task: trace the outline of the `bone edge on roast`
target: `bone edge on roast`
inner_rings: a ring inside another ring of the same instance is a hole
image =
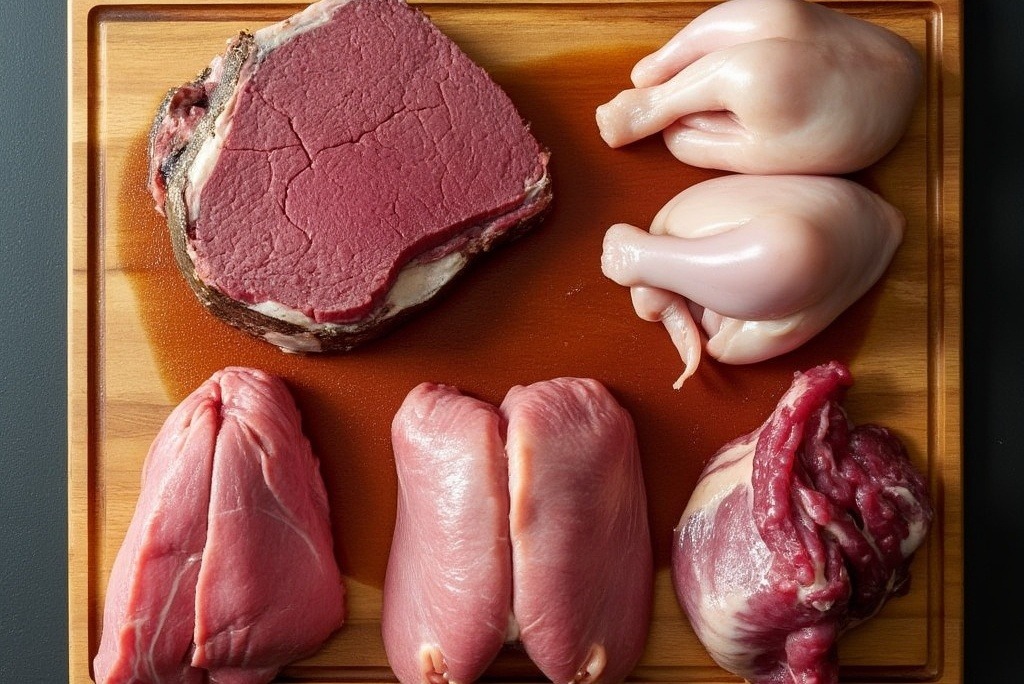
[[[289,353],[348,351],[370,339],[379,337],[413,313],[433,302],[477,256],[501,243],[513,240],[543,218],[550,207],[550,171],[547,165],[548,152],[542,151],[543,173],[533,182],[526,181],[523,202],[505,213],[489,217],[476,227],[477,237],[469,240],[465,249],[442,254],[432,261],[412,261],[400,269],[384,298],[366,317],[352,323],[316,322],[301,311],[272,300],[251,304],[229,297],[201,279],[197,274],[188,237],[189,226],[199,214],[199,200],[203,185],[211,173],[231,127],[231,116],[238,93],[237,85],[250,77],[266,55],[293,37],[326,23],[335,11],[353,0],[320,0],[293,17],[251,33],[244,31],[230,41],[225,55],[217,57],[191,84],[201,84],[217,69],[222,76],[209,97],[208,108],[195,127],[179,157],[172,161],[165,178],[166,192],[164,211],[170,228],[172,249],[179,269],[201,303],[215,315]],[[170,90],[158,111],[150,133],[150,154],[160,125],[178,88]],[[513,217],[513,224],[493,238],[488,229],[505,221]],[[453,242],[464,236],[456,233]]]

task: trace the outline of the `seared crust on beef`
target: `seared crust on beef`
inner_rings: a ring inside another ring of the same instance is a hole
[[[198,277],[193,261],[188,252],[189,222],[185,195],[189,171],[202,144],[214,134],[216,120],[234,93],[243,65],[252,53],[255,43],[251,32],[241,32],[229,45],[223,57],[223,76],[209,96],[205,113],[199,121],[184,146],[173,148],[163,154],[159,169],[167,189],[164,210],[169,229],[172,248],[178,267],[190,287],[202,303],[216,316],[260,338],[270,331],[290,336],[309,334],[300,327],[262,314],[210,287]],[[211,70],[208,66],[192,81],[182,86],[169,90],[159,107],[149,135],[149,152],[151,163],[159,152],[156,148],[158,134],[175,96],[182,88],[199,87],[209,78]]]
[[[168,217],[172,217],[170,194],[178,195],[180,200],[175,206],[180,208],[180,221],[183,225],[187,222],[185,216],[184,190],[189,169],[203,143],[213,134],[216,120],[230,99],[238,82],[242,67],[255,47],[254,36],[248,32],[242,32],[230,42],[222,59],[222,74],[219,81],[204,103],[205,113],[187,137],[178,136],[168,151],[157,149],[161,131],[177,95],[183,91],[203,89],[211,75],[212,67],[208,66],[191,82],[169,89],[157,110],[148,138],[148,154],[151,166],[157,162],[159,166],[158,171],[168,190],[175,188],[175,193],[168,192],[168,197],[163,208]]]
[[[168,92],[157,111],[149,136],[151,187],[157,174],[167,189],[162,211],[167,219],[173,251],[179,269],[196,296],[213,315],[234,326],[290,352],[316,352],[347,351],[390,330],[410,315],[427,306],[445,291],[475,258],[497,245],[518,237],[546,216],[551,200],[550,176],[547,167],[547,151],[542,152],[544,175],[530,191],[526,202],[503,215],[507,219],[523,216],[493,236],[483,232],[459,247],[457,252],[466,259],[453,276],[424,301],[395,311],[386,301],[356,323],[311,323],[307,326],[267,315],[211,286],[199,277],[189,249],[189,239],[195,234],[189,218],[188,199],[190,170],[205,142],[216,134],[217,119],[231,103],[241,81],[249,77],[254,65],[265,57],[251,32],[243,32],[230,42],[216,69],[206,68],[192,81]],[[178,102],[187,97],[201,97],[200,87],[208,91],[204,102],[198,104],[206,109],[191,131],[182,133],[176,129],[173,136],[160,133],[179,93]],[[498,214],[484,223],[503,219]]]

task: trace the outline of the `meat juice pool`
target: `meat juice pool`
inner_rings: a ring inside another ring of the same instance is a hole
[[[170,401],[176,404],[218,369],[233,365],[257,367],[285,378],[298,404],[329,493],[336,549],[344,574],[365,584],[382,586],[394,521],[396,486],[390,439],[390,422],[406,394],[421,381],[441,382],[497,405],[511,386],[563,376],[592,377],[604,382],[634,418],[643,460],[656,564],[667,566],[673,531],[705,461],[726,442],[757,427],[769,415],[795,372],[834,359],[849,363],[860,346],[878,298],[878,285],[823,333],[794,353],[752,366],[730,367],[705,357],[698,372],[677,392],[671,386],[683,367],[662,326],[635,317],[627,290],[604,278],[600,270],[601,243],[607,226],[622,221],[645,227],[665,202],[688,186],[721,174],[683,165],[670,156],[657,136],[615,151],[599,139],[593,110],[628,85],[628,70],[640,55],[624,49],[571,54],[490,71],[516,104],[538,139],[551,150],[555,200],[547,220],[516,241],[501,247],[468,270],[444,296],[393,331],[347,354],[289,355],[212,317],[195,297],[176,268],[165,222],[155,211],[146,187],[146,133],[140,130],[127,155],[120,194],[119,258],[136,294],[143,327]]]

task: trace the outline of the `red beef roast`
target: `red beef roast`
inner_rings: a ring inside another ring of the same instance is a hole
[[[167,217],[176,259],[191,288],[213,314],[288,351],[345,351],[387,330],[405,316],[432,301],[475,258],[534,225],[551,203],[548,156],[503,90],[420,11],[399,0],[320,0],[288,19],[252,33],[242,32],[195,80],[170,91],[159,108],[151,132],[149,185],[159,211]]]

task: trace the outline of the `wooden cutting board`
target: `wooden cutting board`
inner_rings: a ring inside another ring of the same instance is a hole
[[[856,380],[847,402],[854,421],[884,423],[897,431],[929,481],[939,513],[930,537],[915,559],[911,591],[841,640],[842,677],[858,681],[960,681],[962,677],[961,304],[961,44],[959,3],[953,0],[852,1],[831,3],[835,8],[888,27],[911,40],[927,62],[927,83],[907,135],[893,153],[855,178],[887,197],[908,216],[907,236],[884,280],[825,332],[798,352],[757,366],[729,368],[708,360],[680,392],[670,388],[681,366],[662,329],[633,316],[627,292],[601,277],[598,260],[602,232],[614,221],[644,226],[667,200],[689,185],[717,174],[675,163],[656,139],[611,151],[598,138],[592,110],[625,87],[634,61],[657,47],[712,3],[683,1],[421,2],[421,8],[508,91],[540,140],[552,150],[555,210],[544,224],[471,270],[449,296],[384,339],[347,355],[328,358],[285,355],[214,320],[197,303],[173,267],[165,230],[145,191],[145,135],[165,90],[193,78],[239,29],[256,29],[300,10],[302,3],[164,0],[70,0],[69,319],[69,646],[71,682],[88,682],[99,639],[107,576],[134,510],[142,461],[156,432],[174,405],[218,368],[250,364],[283,375],[294,391],[329,488],[338,555],[349,587],[349,621],[318,653],[283,672],[288,681],[391,681],[379,634],[380,589],[394,515],[395,485],[387,428],[404,394],[421,380],[447,382],[496,403],[511,386],[564,375],[596,377],[606,383],[636,418],[646,474],[657,563],[655,608],[648,648],[633,677],[638,681],[728,681],[696,641],[671,592],[667,563],[671,533],[705,460],[719,445],[754,428],[771,410],[794,371],[835,358],[849,362]],[[521,653],[508,648],[487,676],[529,681],[540,677]]]

